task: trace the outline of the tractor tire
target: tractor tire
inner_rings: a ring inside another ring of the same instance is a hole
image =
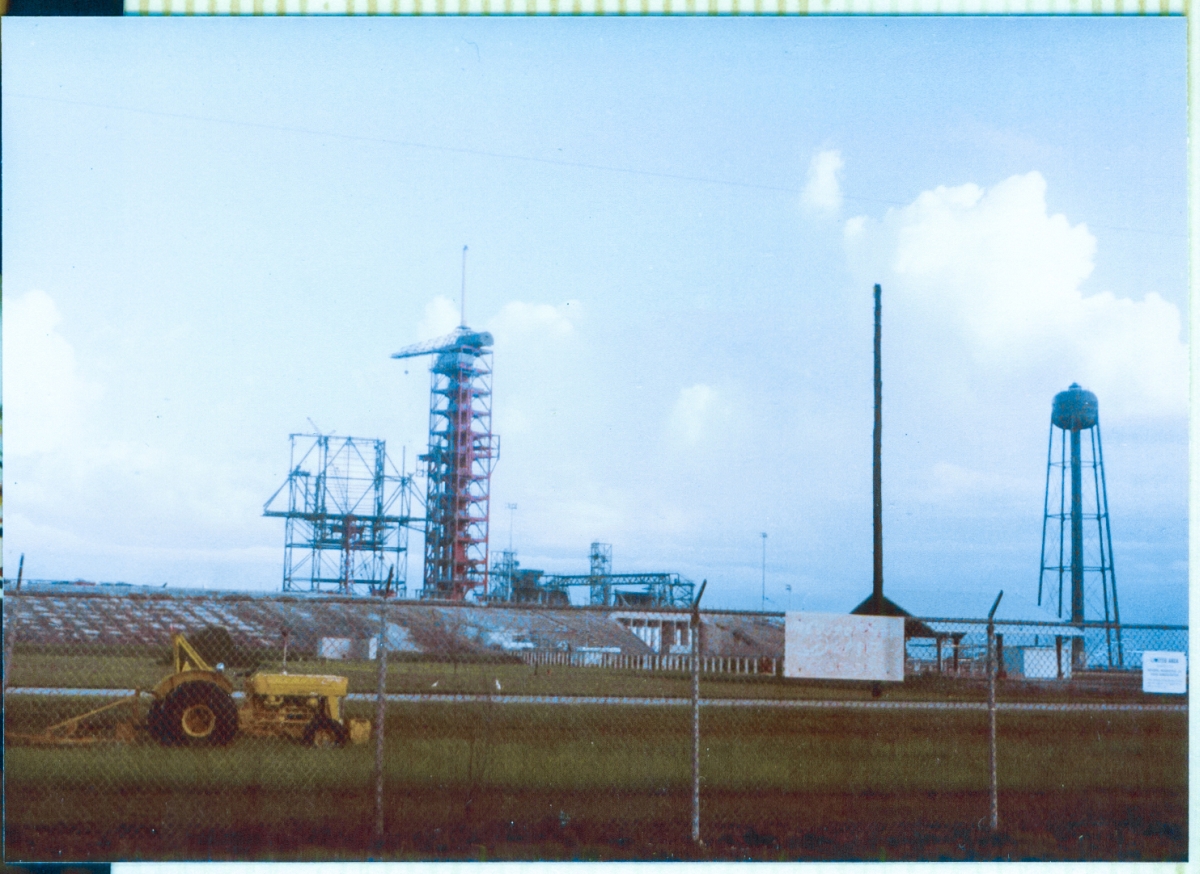
[[[317,716],[306,726],[303,736],[303,745],[318,748],[340,748],[345,746],[347,741],[347,733],[345,727],[340,723],[323,716]]]
[[[159,702],[155,702],[148,717],[148,729],[164,745],[200,746],[225,745],[231,742],[236,734],[238,725],[238,714],[231,696],[222,689],[210,683],[193,681],[180,685]]]
[[[146,727],[151,737],[165,745],[170,745],[172,741],[170,731],[163,717],[162,701],[155,699],[151,705],[147,714]]]

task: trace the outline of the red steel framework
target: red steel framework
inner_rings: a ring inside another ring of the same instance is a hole
[[[499,456],[499,438],[491,432],[492,335],[460,326],[455,332],[443,338],[405,348],[391,357],[408,358],[431,354],[435,356],[431,371],[431,391],[428,453],[419,458],[427,464],[427,486],[423,598],[464,600],[471,591],[485,598],[488,590],[489,549],[490,475]]]

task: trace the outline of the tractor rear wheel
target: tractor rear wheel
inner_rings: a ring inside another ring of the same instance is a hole
[[[316,748],[337,748],[344,747],[347,741],[347,734],[343,724],[324,716],[318,716],[312,720],[305,729],[303,737],[304,745]]]
[[[152,707],[148,719],[148,726],[154,736],[163,744],[188,746],[225,745],[232,741],[236,733],[238,725],[237,711],[230,695],[212,683],[194,681],[180,685]]]

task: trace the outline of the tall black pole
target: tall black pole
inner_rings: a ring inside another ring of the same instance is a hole
[[[700,837],[700,701],[700,660],[701,654],[699,602],[707,585],[704,579],[691,607],[690,633],[692,684],[692,718],[693,736],[692,759],[692,787],[693,791],[692,818],[692,838],[694,845],[703,846]]]
[[[881,409],[882,395],[881,372],[881,287],[878,283],[874,287],[874,421],[873,444],[873,595],[872,614],[883,615],[883,551],[882,528],[881,465]]]

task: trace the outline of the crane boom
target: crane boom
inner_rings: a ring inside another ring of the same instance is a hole
[[[443,337],[411,345],[392,355],[392,359],[403,359],[451,351],[465,347],[471,347],[476,349],[493,346],[493,336],[488,332],[477,332],[461,326],[452,333]]]

